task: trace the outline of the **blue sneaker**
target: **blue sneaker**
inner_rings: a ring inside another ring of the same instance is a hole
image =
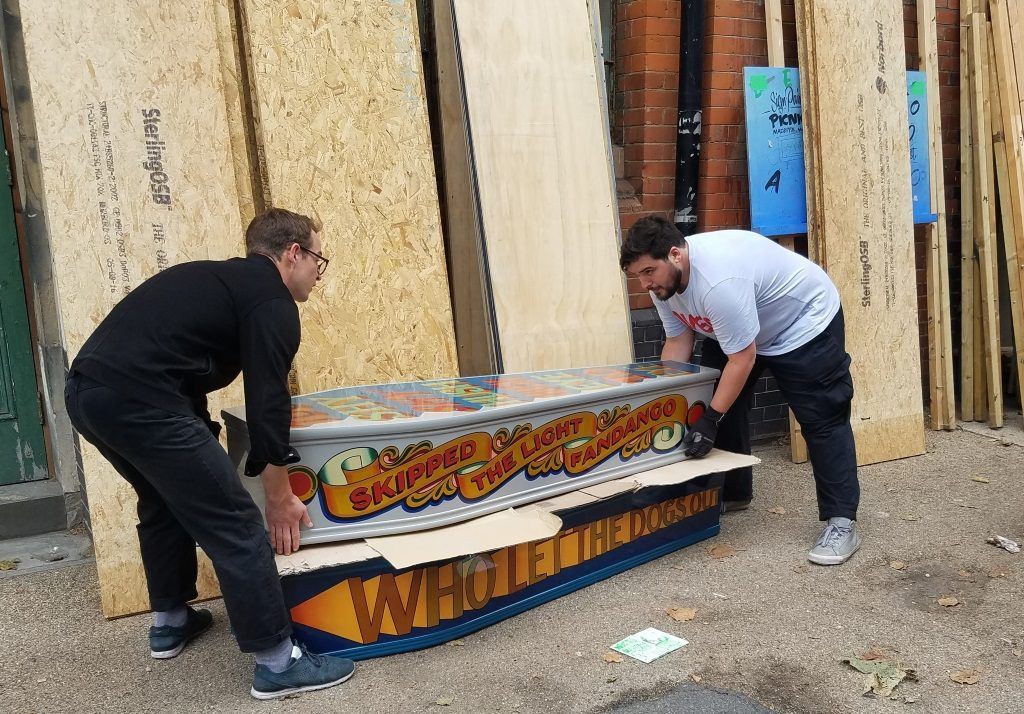
[[[274,699],[297,693],[328,688],[346,681],[353,676],[355,665],[351,660],[342,658],[311,653],[304,647],[293,647],[293,654],[289,666],[282,672],[276,673],[263,665],[257,664],[254,671],[251,695],[260,700]]]
[[[149,631],[149,641],[151,652],[151,657],[158,659],[167,659],[175,657],[180,653],[188,642],[210,628],[212,621],[212,614],[206,609],[195,610],[189,607],[186,622],[182,627],[175,627],[167,625],[159,627],[152,626]]]

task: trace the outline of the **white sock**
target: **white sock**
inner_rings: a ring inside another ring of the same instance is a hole
[[[154,626],[159,627],[166,626],[181,627],[186,624],[188,616],[188,607],[183,604],[172,609],[164,611],[154,611]]]
[[[297,659],[301,658],[302,654],[301,650],[293,644],[290,638],[286,638],[279,643],[271,647],[255,652],[254,656],[258,664],[265,666],[273,672],[280,673],[289,667],[293,659]]]
[[[843,517],[833,517],[828,520],[828,524],[843,528],[850,528],[854,522],[851,519]]]

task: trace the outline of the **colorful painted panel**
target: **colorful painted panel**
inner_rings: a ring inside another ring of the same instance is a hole
[[[396,572],[383,558],[282,578],[283,591],[295,626],[295,636],[315,652],[362,659],[422,648],[460,637],[548,601],[718,533],[719,529],[719,495],[723,474],[712,474],[681,484],[630,493],[561,513],[564,528],[552,538]]]
[[[690,365],[666,362],[339,389],[296,398],[295,415],[306,425],[293,429],[291,441],[303,460],[290,469],[293,490],[307,505],[314,527],[303,531],[303,544],[401,533],[447,525],[682,460],[681,439],[703,412],[718,373]],[[237,463],[244,461],[248,447],[245,423],[234,413],[225,413],[230,453]],[[243,482],[262,508],[263,497],[260,479],[244,478]]]
[[[699,374],[699,366],[670,362],[655,362],[505,375],[497,375],[339,388],[297,397],[293,401],[293,429],[337,425],[343,422],[384,422],[421,417],[427,415],[482,411],[507,406],[537,402],[541,400],[593,392],[664,378]],[[228,412],[240,417],[241,409]]]

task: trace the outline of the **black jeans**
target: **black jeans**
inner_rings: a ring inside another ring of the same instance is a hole
[[[815,479],[819,516],[823,520],[833,517],[856,518],[860,495],[854,439],[850,421],[853,384],[849,368],[852,360],[845,350],[845,324],[842,309],[822,333],[806,344],[786,354],[775,356],[758,355],[750,375],[739,397],[720,422],[715,445],[721,449],[750,455],[750,436],[749,413],[756,382],[766,367],[772,371],[780,391],[785,397],[802,429]],[[752,469],[748,467],[726,472],[722,500],[749,500],[753,493]],[[700,364],[722,370],[728,359],[715,340],[704,339]]]
[[[80,434],[96,447],[138,494],[138,535],[152,609],[166,611],[196,597],[197,542],[210,558],[216,571],[231,624],[241,650],[249,653],[276,645],[291,634],[292,627],[262,515],[240,481],[226,453],[201,418],[168,412],[133,400],[82,375],[73,374],[67,379],[65,398],[71,421]]]

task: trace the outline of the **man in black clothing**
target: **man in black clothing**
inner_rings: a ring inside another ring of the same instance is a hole
[[[70,369],[64,396],[73,425],[132,486],[138,495],[138,534],[155,624],[150,630],[151,656],[162,659],[177,656],[188,641],[209,627],[212,619],[207,610],[194,610],[185,604],[196,596],[196,543],[209,555],[216,571],[231,624],[241,650],[254,653],[257,662],[251,694],[261,700],[334,685],[349,678],[355,669],[349,660],[313,655],[293,645],[291,622],[283,598],[272,550],[286,555],[299,548],[299,523],[311,525],[306,508],[290,489],[287,466],[300,460],[289,444],[291,409],[286,377],[301,340],[297,302],[306,301],[328,262],[321,254],[319,227],[312,219],[281,209],[273,209],[253,219],[246,232],[247,257],[220,261],[200,261],[173,266],[147,280],[116,305],[79,352]],[[251,449],[245,473],[261,477],[266,495],[265,513],[270,539],[260,513],[241,483],[217,437],[221,427],[210,417],[206,395],[229,384],[242,372]]]

